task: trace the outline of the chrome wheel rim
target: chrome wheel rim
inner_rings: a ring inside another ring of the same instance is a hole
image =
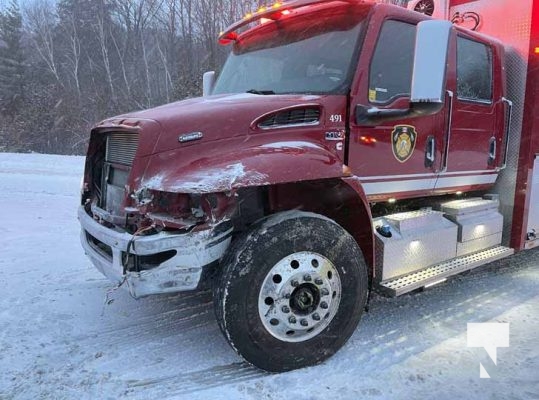
[[[322,255],[312,252],[298,252],[285,257],[275,264],[264,279],[259,293],[258,304],[259,316],[266,330],[277,339],[287,342],[300,342],[308,340],[316,336],[328,326],[337,313],[341,297],[342,287],[339,274],[333,263]]]

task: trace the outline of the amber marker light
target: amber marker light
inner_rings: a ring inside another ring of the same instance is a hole
[[[363,144],[371,145],[377,143],[377,139],[373,137],[367,136],[362,136],[361,135],[360,140]]]

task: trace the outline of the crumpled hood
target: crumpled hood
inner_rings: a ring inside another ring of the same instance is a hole
[[[115,120],[121,119],[138,120],[152,120],[158,123],[160,127],[160,135],[145,135],[143,130],[141,134],[139,145],[139,155],[146,155],[160,153],[199,143],[247,135],[251,133],[251,124],[258,118],[270,112],[289,107],[295,107],[303,105],[319,105],[323,97],[312,95],[275,95],[267,96],[244,93],[245,94],[211,96],[180,101],[155,108],[131,113],[115,117]],[[184,143],[179,143],[179,136],[200,131],[204,135],[201,140]]]

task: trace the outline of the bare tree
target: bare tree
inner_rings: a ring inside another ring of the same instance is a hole
[[[104,68],[105,69],[107,82],[109,87],[112,100],[114,102],[116,97],[115,92],[112,75],[112,70],[110,58],[109,53],[109,47],[108,40],[110,32],[106,29],[105,24],[105,19],[103,10],[96,16],[96,24],[97,36],[99,41]]]
[[[65,58],[67,61],[67,65],[69,73],[74,81],[77,97],[80,101],[81,91],[79,75],[80,68],[81,46],[77,24],[74,15],[70,15],[68,23],[64,28],[67,46],[64,52]]]
[[[28,57],[25,61],[26,79],[25,90],[29,93],[23,105],[17,109],[11,120],[0,108],[0,135],[4,140],[9,134],[8,149],[56,152],[82,152],[92,123],[108,116],[198,95],[201,89],[202,72],[208,69],[219,69],[228,49],[217,44],[217,36],[224,28],[247,13],[257,9],[265,1],[261,0],[24,0],[23,53]],[[8,120],[18,121],[11,125]]]
[[[54,11],[54,5],[52,1],[48,0],[34,0],[27,4],[25,10],[26,19],[34,47],[41,59],[45,64],[50,72],[54,77],[57,83],[63,86],[63,82],[60,78],[56,57],[56,47],[53,32],[58,20],[57,16]]]

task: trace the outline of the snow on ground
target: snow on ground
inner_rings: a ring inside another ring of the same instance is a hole
[[[90,264],[79,245],[79,229],[76,212],[83,159],[79,157],[0,154],[0,355],[0,399],[165,399],[359,399],[539,399],[539,250],[520,253],[428,290],[394,299],[374,296],[370,310],[349,342],[336,356],[319,366],[283,374],[266,374],[244,363],[225,342],[215,322],[209,292],[151,297],[136,301],[123,291],[112,292],[113,303],[104,306],[106,291],[112,287]],[[498,348],[498,366],[488,359],[485,349],[465,347],[467,322],[510,322],[510,348]],[[491,379],[479,379],[480,361],[491,375]]]

